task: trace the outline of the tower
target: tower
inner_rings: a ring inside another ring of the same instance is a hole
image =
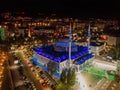
[[[88,30],[88,48],[90,54],[90,42],[91,34],[90,29],[90,25],[89,23]]]
[[[71,24],[70,22],[70,26],[69,37],[69,65],[71,68],[72,63],[71,65],[71,50],[72,38],[72,29]]]

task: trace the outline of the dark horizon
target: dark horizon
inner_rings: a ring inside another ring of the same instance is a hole
[[[70,17],[80,17],[78,16],[83,17],[113,17],[120,18],[119,15],[120,17],[120,1],[116,0],[111,0],[107,1],[101,0],[92,0],[90,1],[86,0],[82,1],[78,1],[74,0],[74,1],[71,0],[67,1],[69,0],[59,1],[55,0],[51,1],[43,0],[45,1],[35,0],[22,0],[18,1],[14,0],[12,1],[2,0],[1,3],[0,10],[1,12],[6,11],[10,11],[14,12],[14,11],[18,12],[16,11],[21,11],[35,13],[37,12],[49,14],[50,13],[56,13],[54,14],[65,16],[63,15]]]

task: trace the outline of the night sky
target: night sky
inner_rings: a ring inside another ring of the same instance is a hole
[[[77,16],[82,15],[91,16],[89,15],[94,16],[119,16],[120,14],[120,1],[118,0],[0,0],[1,1],[0,10],[1,11],[29,11],[33,12],[50,13],[54,13],[69,15]]]

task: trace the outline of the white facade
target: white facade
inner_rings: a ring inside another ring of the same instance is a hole
[[[61,73],[64,68],[69,68],[69,63],[68,65],[69,60],[66,60],[62,62],[56,62],[47,58],[40,55],[35,52],[34,51],[34,55],[36,56],[38,62],[44,66],[48,67],[47,66],[47,63],[50,61],[52,61],[58,64],[59,66],[59,71],[57,72]],[[77,72],[79,72],[83,70],[88,64],[92,64],[93,60],[93,58],[90,58],[90,59],[86,61],[82,64],[81,65],[77,65],[73,64],[73,61],[75,60],[71,60],[72,66],[75,70]]]
[[[99,52],[103,50],[104,50],[104,45],[100,45],[102,46],[90,46],[91,50],[91,52],[95,54],[95,55],[99,55]]]

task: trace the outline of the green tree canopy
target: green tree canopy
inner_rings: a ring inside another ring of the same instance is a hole
[[[56,88],[56,90],[71,90],[72,87],[75,83],[75,79],[76,79],[75,75],[75,71],[74,70],[70,68],[71,69],[63,69],[63,71],[62,71],[60,79]]]
[[[120,59],[120,44],[119,44],[115,46],[112,46],[108,53],[108,55],[112,57],[113,59],[118,60]]]

